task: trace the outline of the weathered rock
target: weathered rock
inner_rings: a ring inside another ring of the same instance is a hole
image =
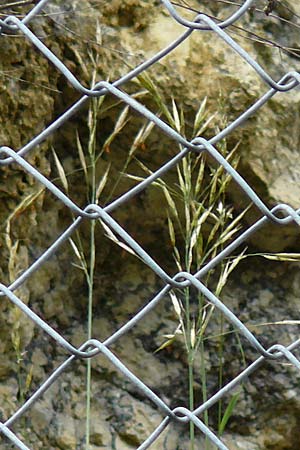
[[[85,0],[63,5],[59,2],[50,2],[48,9],[49,17],[37,17],[30,26],[78,78],[86,87],[91,84],[93,70],[97,71],[96,79],[116,79],[138,63],[150,57],[185,31],[172,20],[161,5],[139,0],[100,2],[95,5]],[[208,98],[208,114],[218,113],[206,132],[207,139],[234,120],[269,89],[255,72],[220,39],[210,33],[194,32],[188,40],[149,71],[169,106],[173,97],[182,107],[189,125],[204,96]],[[0,144],[18,149],[67,109],[80,96],[49,62],[24,39],[2,35],[0,50]],[[239,142],[240,172],[269,207],[281,202],[299,208],[298,132],[299,124],[299,90],[286,94],[278,94],[244,124],[228,137],[228,146],[232,147]],[[67,208],[42,189],[35,180],[15,164],[1,168],[0,190],[1,252],[0,282],[11,284],[74,220]],[[244,384],[224,437],[230,449],[259,449],[298,450],[297,431],[299,427],[298,376],[294,369],[283,364],[267,363]],[[263,264],[249,257],[225,290],[222,300],[245,322],[266,347],[278,342],[287,345],[298,338],[297,322],[284,324],[284,320],[297,320],[299,283],[298,264]],[[171,407],[188,405],[187,358],[181,337],[163,351],[154,353],[165,340],[164,335],[174,333],[179,322],[168,297],[133,329],[110,348],[116,356],[159,395]],[[91,450],[103,448],[134,449],[150,434],[164,416],[103,356],[99,355],[92,362]],[[20,406],[22,397],[28,397],[67,358],[68,354],[5,299],[1,304],[0,410],[5,420]],[[156,294],[163,283],[139,261],[108,241],[99,226],[96,230],[96,262],[93,337],[104,340],[119,328]],[[86,340],[87,287],[83,272],[73,265],[79,262],[69,245],[65,244],[15,293],[77,348]],[[84,446],[86,371],[86,362],[75,362],[29,411],[18,426],[25,443],[35,449],[45,448],[74,449]],[[88,133],[86,125],[87,106],[44,143],[29,153],[26,158],[40,171],[61,186],[49,149],[53,145],[67,175],[70,197],[84,208],[87,201],[87,192],[76,144],[77,128],[85,151]],[[167,270],[174,271],[162,195],[154,188],[144,192],[113,214]],[[239,24],[245,28],[290,47],[298,47],[298,31],[290,25],[264,13],[265,1],[257,2],[260,12],[250,11]],[[97,169],[100,176],[111,163],[111,169],[106,196],[122,170],[130,147],[142,120],[134,113],[121,133],[104,153]],[[289,58],[273,47],[232,35],[277,80],[296,65],[296,59]],[[281,250],[289,247],[298,252],[298,227],[292,226],[280,229],[275,225],[263,228],[251,241],[254,250]],[[259,356],[245,341],[240,344],[228,324],[223,328],[229,333],[224,345],[224,380],[229,381],[242,370],[244,353],[248,364]],[[136,149],[136,156],[153,171],[177,152],[179,148],[155,128],[144,147]],[[205,354],[208,394],[212,395],[218,388],[218,348],[219,322],[217,318],[209,327]],[[113,129],[121,109],[111,95],[104,101],[107,108],[98,119],[99,149]],[[152,448],[171,450],[189,447],[188,429],[171,425]],[[300,15],[300,5],[288,1],[288,10],[281,1],[273,12],[286,20],[297,22],[293,9]],[[229,195],[236,210],[240,211],[249,201],[232,182]],[[203,2],[203,8],[220,17],[228,15],[230,7],[216,2]],[[201,358],[195,364],[195,393],[197,404],[202,401]],[[88,260],[89,224],[83,223],[79,231]],[[114,193],[115,198],[129,188],[131,180],[122,178]],[[139,99],[157,113],[158,107],[148,94]],[[253,208],[246,218],[245,228],[262,214]],[[213,409],[209,414],[211,428],[217,430],[217,412]],[[141,87],[128,82],[123,88],[128,93],[138,92]],[[128,167],[128,172],[145,176],[134,162]],[[198,434],[195,449],[204,449],[202,435]],[[97,21],[100,27],[101,40],[95,42]],[[181,13],[192,19],[195,15],[180,9]],[[99,56],[95,66],[89,55]],[[198,2],[191,2],[192,7],[199,8]],[[167,180],[176,179],[172,173]]]

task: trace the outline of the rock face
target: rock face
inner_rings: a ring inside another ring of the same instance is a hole
[[[43,13],[30,23],[29,28],[49,47],[85,87],[97,80],[115,80],[177,38],[185,29],[174,21],[160,3],[140,0],[74,1],[66,3],[50,1]],[[82,209],[89,203],[91,184],[78,149],[81,145],[89,168],[88,150],[93,113],[97,124],[95,143],[100,155],[95,168],[98,181],[109,173],[99,203],[107,204],[128,190],[134,182],[122,173],[144,178],[145,168],[154,171],[178,152],[177,145],[154,127],[145,143],[135,139],[145,121],[132,111],[126,111],[118,99],[109,94],[102,103],[89,101],[61,127],[26,154],[26,160],[57,185]],[[269,87],[221,38],[212,33],[195,31],[179,47],[147,72],[172,112],[172,98],[185,115],[187,136],[191,131],[194,118],[202,99],[207,96],[207,118],[216,113],[206,128],[205,137],[210,138],[237,118],[268,91]],[[21,149],[79,99],[79,94],[24,36],[9,34],[0,35],[0,145]],[[299,208],[300,179],[298,163],[300,93],[298,88],[288,93],[277,93],[258,111],[226,138],[228,150],[238,145],[239,171],[269,207],[281,202]],[[0,246],[1,250],[0,283],[12,284],[72,223],[75,215],[17,164],[0,166]],[[293,367],[269,361],[240,386],[237,401],[223,437],[229,449],[298,450],[299,410],[299,375]],[[225,287],[221,298],[267,348],[276,343],[287,345],[298,339],[299,262],[276,262],[250,255],[240,263]],[[155,309],[111,347],[116,356],[172,408],[188,405],[188,384],[187,357],[182,336],[178,335],[172,344],[160,351],[155,352],[178,327],[178,317],[169,298],[164,298]],[[1,298],[0,409],[3,422],[8,419],[69,355],[40,330],[6,298]],[[90,449],[135,449],[144,441],[164,417],[103,355],[92,360]],[[95,241],[96,253],[92,336],[103,341],[119,328],[156,295],[162,285],[161,280],[140,261],[108,239],[102,227],[97,225]],[[66,242],[14,292],[19,298],[77,348],[87,339],[87,281],[73,246]],[[76,360],[12,428],[31,449],[84,449],[86,429],[86,362]],[[272,3],[261,1],[227,32],[277,81],[297,66],[300,6],[290,1]],[[223,383],[227,382],[258,357],[257,353],[216,315],[208,326],[205,349],[195,362],[194,392],[196,405],[217,391],[219,386],[221,360]],[[167,225],[166,202],[161,190],[154,187],[145,190],[111,214],[170,273],[176,273]],[[285,251],[298,252],[298,226],[281,227],[269,224],[249,239],[249,253]],[[150,448],[171,450],[189,448],[189,430],[171,425]],[[145,91],[146,78],[126,83],[122,88],[158,114],[158,100]],[[225,197],[235,216],[249,204],[248,199],[232,181]],[[89,263],[90,223],[86,220],[71,237]],[[224,2],[201,2],[202,12],[222,18],[232,13],[233,7]],[[262,214],[253,206],[243,219],[243,231]],[[195,12],[183,7],[177,11],[191,20],[199,8],[197,1],[189,3]],[[215,406],[208,414],[211,429],[218,429],[218,410]],[[0,9],[3,16],[27,13],[24,5],[20,10]],[[195,449],[208,448],[201,434],[196,434]],[[175,170],[164,179],[175,186]],[[218,276],[212,272],[210,286],[213,290]],[[131,148],[134,158],[126,161]],[[202,382],[205,364],[206,382]],[[12,448],[7,441],[2,448]]]

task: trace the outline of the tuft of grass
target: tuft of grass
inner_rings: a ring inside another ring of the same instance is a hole
[[[75,139],[78,156],[83,176],[83,182],[82,191],[86,194],[86,199],[89,204],[104,204],[109,202],[113,196],[136,151],[149,135],[152,129],[153,124],[144,124],[134,138],[121,171],[113,182],[111,178],[111,165],[102,157],[110,153],[113,142],[121,133],[130,120],[129,109],[128,105],[122,108],[117,118],[113,129],[101,145],[98,139],[98,127],[101,116],[112,108],[117,108],[121,102],[118,101],[112,105],[106,106],[104,102],[104,97],[95,97],[90,99],[87,124],[87,139],[83,139],[77,129]],[[102,220],[90,220],[89,225],[89,246],[84,245],[84,241],[78,228],[69,240],[70,245],[77,262],[72,265],[83,272],[88,291],[87,300],[87,323],[86,336],[87,340],[92,338],[93,328],[93,308],[95,293],[95,272],[97,255],[96,250],[96,225],[101,225],[107,237],[128,252],[133,253],[131,249],[118,238]],[[90,438],[91,406],[91,383],[92,371],[91,360],[88,358],[86,376],[86,418],[85,441],[85,450],[91,449]],[[71,174],[65,172],[63,165],[53,148],[53,156],[59,180],[63,188],[68,195],[70,188],[68,179]],[[89,52],[90,63],[93,68],[92,87],[96,84],[97,68],[100,63],[97,56]],[[82,60],[78,53],[77,58],[84,74],[89,75],[88,65]],[[140,92],[135,95],[137,97],[144,94]]]
[[[231,178],[222,166],[215,166],[203,152],[199,154],[188,153],[176,167],[175,182],[170,182],[165,179],[159,179],[152,185],[162,191],[166,204],[166,216],[170,242],[174,261],[178,271],[196,272],[219,253],[239,232],[242,220],[248,208],[234,218],[234,210],[228,201],[227,195]],[[206,331],[212,321],[217,322],[219,327],[217,348],[219,364],[218,375],[219,388],[223,386],[224,368],[224,355],[226,332],[223,315],[215,310],[214,306],[207,302],[201,293],[196,294],[188,286],[181,294],[171,290],[170,297],[178,322],[175,332],[165,334],[165,340],[155,352],[161,351],[179,339],[183,339],[187,357],[188,372],[189,410],[195,410],[195,395],[194,391],[195,381],[200,380],[203,403],[208,399],[207,374],[205,360],[207,349]],[[158,107],[158,114],[163,116],[174,129],[190,140],[204,134],[213,123],[216,115],[208,115],[207,98],[200,103],[192,124],[186,120],[183,108],[179,107],[176,100],[172,97],[169,106],[148,74],[144,74],[137,79]],[[220,296],[231,274],[245,255],[244,249],[240,254],[227,259],[220,264],[219,273],[215,270],[207,273],[203,280],[206,285],[210,283],[214,286],[213,291],[216,296]],[[224,432],[238,399],[238,394],[234,394],[226,407],[220,401],[218,407],[218,430],[219,436]],[[226,139],[218,144],[218,150],[235,169],[238,165],[239,159],[237,152],[238,146],[228,149]],[[195,435],[194,424],[190,422],[190,450],[195,449]],[[152,173],[143,163],[138,163],[147,176]],[[204,414],[204,424],[209,425],[209,414],[207,410]],[[244,360],[243,349],[237,336],[242,359]],[[196,371],[196,364],[199,360],[200,373]],[[210,449],[210,443],[206,440],[205,449]],[[127,175],[132,178],[141,180],[143,178]],[[225,127],[225,117],[221,118]],[[179,145],[179,151],[184,149]]]

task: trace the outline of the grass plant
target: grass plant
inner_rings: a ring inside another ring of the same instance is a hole
[[[234,217],[234,211],[228,200],[228,190],[231,178],[222,166],[214,165],[203,151],[201,154],[188,153],[176,167],[175,182],[159,179],[153,184],[164,193],[166,204],[166,216],[173,257],[178,271],[195,272],[216,256],[238,232],[247,209]],[[194,386],[196,380],[200,380],[203,403],[208,399],[206,360],[206,346],[205,333],[211,321],[217,321],[219,325],[218,339],[219,379],[219,388],[223,386],[224,354],[226,332],[223,315],[199,293],[195,295],[191,288],[187,286],[181,294],[174,290],[170,292],[171,299],[178,321],[175,332],[167,335],[167,339],[156,351],[162,350],[176,341],[179,336],[183,337],[187,357],[188,373],[189,409],[193,410],[195,406]],[[139,79],[141,86],[147,90],[159,109],[158,113],[177,131],[190,140],[203,134],[213,123],[215,116],[207,114],[207,99],[203,100],[200,104],[192,126],[185,117],[183,108],[178,107],[176,101],[172,98],[169,107],[149,75],[143,74]],[[244,250],[239,255],[231,257],[221,263],[218,271],[209,271],[202,280],[206,285],[210,283],[214,286],[212,290],[216,296],[220,296],[231,274],[243,257]],[[238,399],[238,394],[234,394],[225,408],[221,400],[218,405],[218,434],[222,435]],[[238,164],[237,145],[229,150],[225,139],[218,144],[218,150],[235,169]],[[195,450],[195,435],[194,424],[190,422],[190,450]],[[209,426],[209,415],[207,410],[204,414],[204,423]],[[138,162],[148,176],[151,172],[145,165]],[[200,374],[196,370],[196,363],[200,358]],[[238,339],[238,343],[243,359],[243,349]],[[210,449],[210,443],[205,441],[205,449]],[[221,126],[225,125],[225,118],[221,116]],[[139,178],[129,174],[134,180]],[[180,145],[179,152],[184,149]]]
[[[120,134],[130,119],[128,106],[123,107],[119,113],[112,131],[100,145],[97,134],[101,116],[113,108],[119,109],[119,101],[109,105],[104,105],[105,96],[90,99],[88,114],[87,129],[87,140],[82,139],[79,132],[76,133],[76,145],[81,168],[84,178],[84,186],[82,191],[86,193],[86,200],[88,204],[99,204],[101,198],[102,205],[108,203],[113,196],[118,187],[122,177],[140,144],[145,141],[151,131],[153,124],[146,124],[139,129],[130,147],[121,171],[109,185],[105,197],[103,192],[107,186],[109,180],[111,168],[109,163],[102,170],[103,162],[103,154],[108,155],[113,142]],[[69,239],[70,244],[77,261],[74,265],[83,272],[88,289],[87,302],[87,323],[86,338],[90,340],[93,336],[93,309],[95,290],[96,246],[96,227],[100,224],[107,237],[127,251],[132,252],[125,244],[121,242],[101,220],[89,220],[89,246],[84,245],[84,240],[78,228],[73,237]],[[91,360],[87,358],[86,387],[86,418],[85,441],[85,450],[91,449],[90,434],[91,410],[91,381],[92,371]],[[69,185],[68,180],[70,173],[66,174],[62,163],[53,149],[54,160],[60,181],[65,191],[69,194]],[[90,62],[93,69],[92,86],[96,83],[97,73],[96,69],[99,65],[98,57],[90,53]],[[77,55],[83,71],[88,75],[89,71],[88,67],[82,60],[79,55]],[[136,96],[144,95],[140,91]]]

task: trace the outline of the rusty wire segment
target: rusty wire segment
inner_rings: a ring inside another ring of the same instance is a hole
[[[171,423],[186,423],[193,422],[194,426],[220,450],[230,450],[213,431],[209,429],[201,419],[201,415],[241,383],[268,360],[287,361],[300,371],[300,363],[292,352],[300,345],[300,339],[285,347],[279,344],[265,347],[242,322],[238,316],[238,311],[233,312],[201,282],[201,278],[220,263],[252,235],[269,222],[283,226],[293,222],[300,226],[300,210],[295,210],[286,204],[279,204],[270,210],[251,187],[218,151],[215,145],[242,124],[278,92],[287,92],[297,87],[300,82],[300,75],[296,70],[281,75],[280,80],[275,80],[236,42],[226,33],[226,28],[240,18],[250,8],[254,1],[246,0],[233,15],[218,23],[203,14],[197,15],[193,21],[188,21],[182,17],[169,0],[162,0],[162,4],[172,19],[183,26],[183,34],[176,41],[114,82],[98,81],[92,89],[85,87],[30,29],[30,22],[52,0],[40,0],[22,20],[12,15],[0,20],[0,33],[11,31],[23,34],[65,78],[82,96],[76,103],[38,135],[17,151],[4,145],[0,146],[0,165],[5,166],[13,163],[21,167],[71,210],[76,219],[38,259],[9,286],[5,286],[0,279],[0,296],[5,297],[24,313],[38,327],[66,351],[69,356],[44,382],[37,390],[10,418],[0,425],[0,433],[15,447],[24,450],[30,449],[13,431],[13,426],[64,372],[75,359],[95,358],[101,353],[112,363],[117,370],[140,390],[159,410],[164,417],[161,423],[145,441],[139,446],[139,450],[150,448],[165,428]],[[46,262],[75,231],[84,219],[96,221],[100,219],[165,283],[164,288],[151,299],[143,309],[103,342],[91,338],[79,348],[75,347],[35,313],[13,292]],[[108,348],[130,330],[154,308],[172,288],[183,289],[191,285],[211,304],[223,314],[226,319],[251,345],[257,351],[257,359],[227,384],[205,402],[192,411],[184,407],[171,408],[140,379],[131,372]],[[195,273],[179,272],[174,275],[168,274],[110,214],[120,206],[125,204],[182,160],[190,152],[207,152],[230,175],[261,214],[261,218]],[[66,123],[91,98],[89,97],[111,96],[116,98],[125,105],[129,105],[140,116],[150,121],[171,139],[180,144],[184,149],[145,179],[103,208],[97,204],[88,204],[82,209],[25,159],[28,153]],[[230,124],[209,140],[199,138],[189,141],[157,116],[149,109],[120,89],[124,84],[143,72],[165,56],[170,53],[193,33],[204,33],[208,30],[211,31],[243,59],[257,74],[267,86],[267,92]]]

